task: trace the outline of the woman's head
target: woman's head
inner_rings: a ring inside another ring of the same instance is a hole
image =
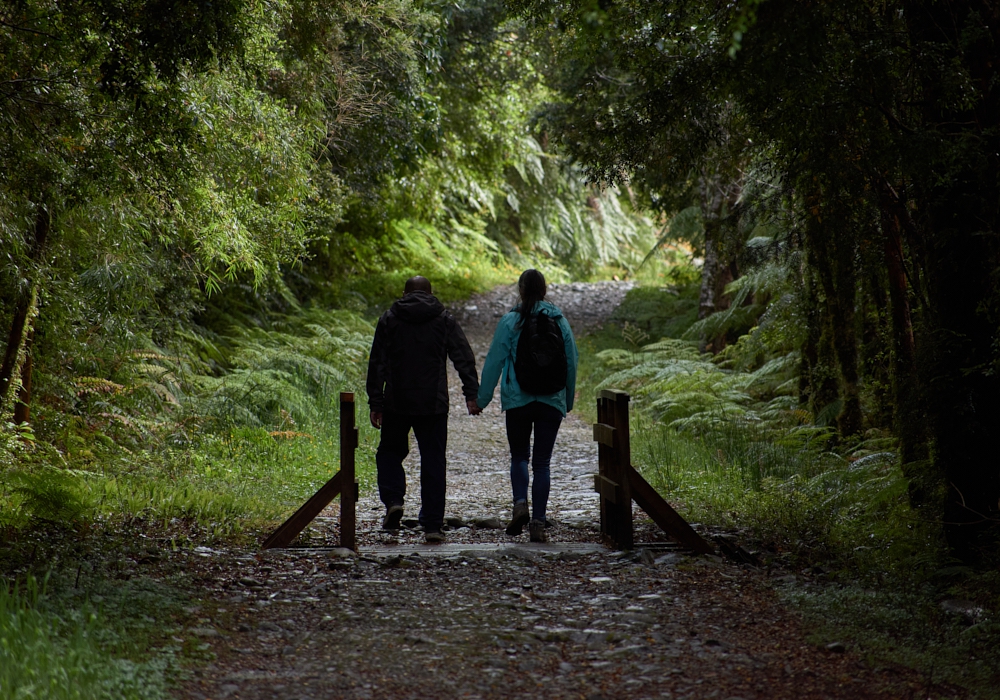
[[[534,269],[528,269],[519,277],[518,288],[520,300],[520,317],[519,325],[523,325],[537,303],[544,299],[547,289],[545,279],[541,272]]]

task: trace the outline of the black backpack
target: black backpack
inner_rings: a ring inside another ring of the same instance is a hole
[[[542,313],[530,314],[523,326],[517,345],[514,370],[518,383],[524,392],[532,395],[541,396],[553,394],[566,387],[568,366],[563,336],[557,321]]]

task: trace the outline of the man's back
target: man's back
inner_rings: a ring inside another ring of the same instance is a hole
[[[424,291],[415,291],[403,295],[379,320],[370,360],[367,387],[373,411],[385,411],[413,415],[442,414],[448,411],[447,360],[450,356],[461,377],[466,397],[474,397],[478,387],[475,358],[461,328],[436,297]]]

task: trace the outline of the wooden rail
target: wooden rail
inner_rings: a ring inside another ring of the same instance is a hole
[[[340,494],[341,500],[340,546],[356,551],[356,504],[359,496],[355,470],[355,451],[358,446],[358,432],[355,421],[355,399],[353,393],[343,391],[340,395],[340,470],[305,503],[267,538],[262,545],[263,549],[287,547],[310,522]]]
[[[714,548],[699,535],[646,481],[631,464],[629,413],[629,395],[625,392],[602,390],[597,397],[597,423],[593,426],[594,440],[598,442],[599,462],[599,473],[595,475],[595,490],[600,496],[601,531],[618,549],[631,550],[635,547],[632,511],[633,500],[669,535],[686,548],[699,553],[714,553]]]

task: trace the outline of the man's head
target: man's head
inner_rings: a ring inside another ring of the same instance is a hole
[[[432,288],[429,280],[422,276],[414,276],[407,280],[404,287],[404,294],[420,291],[430,294],[432,293]]]

